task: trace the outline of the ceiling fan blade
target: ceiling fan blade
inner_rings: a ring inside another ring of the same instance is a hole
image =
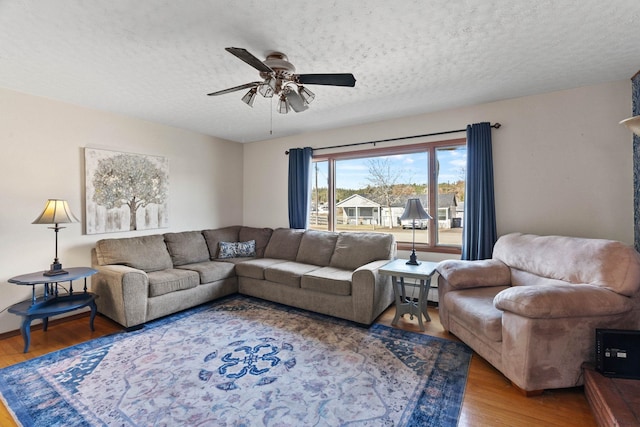
[[[296,76],[296,81],[301,84],[327,85],[336,86],[343,86],[354,87],[356,80],[352,73],[341,73],[339,74],[301,74]]]
[[[256,69],[261,72],[270,73],[275,72],[268,66],[263,62],[246,50],[242,48],[229,47],[224,49],[243,61]]]
[[[263,83],[263,82],[259,81],[258,82],[254,82],[248,83],[234,87],[222,90],[207,94],[207,96],[214,96],[221,95],[241,90],[249,88],[256,87]]]
[[[293,90],[289,90],[284,94],[287,100],[292,109],[296,112],[300,112],[304,111],[308,109],[308,105],[306,105],[303,99],[297,92]]]

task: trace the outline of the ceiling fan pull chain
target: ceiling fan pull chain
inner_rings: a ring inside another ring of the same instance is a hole
[[[270,98],[270,135],[274,134],[273,133],[273,98],[274,97]]]

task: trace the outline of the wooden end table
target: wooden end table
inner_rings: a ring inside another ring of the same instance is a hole
[[[33,320],[43,319],[43,331],[47,330],[49,317],[89,306],[91,310],[90,321],[90,329],[94,331],[94,320],[97,310],[95,302],[97,295],[87,292],[87,278],[98,272],[93,269],[84,267],[66,268],[67,273],[54,276],[46,276],[41,272],[31,273],[14,277],[8,280],[9,283],[32,286],[32,296],[31,300],[20,302],[9,307],[8,312],[24,317],[20,328],[25,344],[24,353],[28,352],[30,341],[30,325]],[[83,291],[74,293],[72,281],[84,278],[84,286]],[[64,294],[59,294],[58,283],[69,282],[68,289]],[[36,285],[44,284],[44,295],[36,298]]]
[[[436,270],[438,263],[424,261],[417,265],[408,265],[407,260],[397,259],[386,264],[378,270],[381,275],[391,276],[394,292],[396,310],[392,325],[397,325],[399,318],[405,314],[409,314],[412,320],[415,314],[418,318],[419,326],[421,331],[425,330],[422,319],[423,315],[427,322],[431,320],[427,312],[427,302],[428,294],[431,284],[431,279]],[[419,287],[419,294],[417,302],[412,298],[407,297],[405,290],[405,285],[410,286]],[[405,284],[405,278],[418,279],[419,284]]]

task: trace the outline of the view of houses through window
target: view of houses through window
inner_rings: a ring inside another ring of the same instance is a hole
[[[310,228],[319,230],[392,232],[398,242],[411,243],[415,233],[416,249],[461,248],[466,168],[466,140],[460,139],[433,143],[427,143],[398,147],[314,156],[312,167],[312,184]],[[415,230],[412,221],[400,221],[407,201],[411,198],[418,198],[433,220],[415,220]]]

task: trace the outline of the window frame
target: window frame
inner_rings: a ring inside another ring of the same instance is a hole
[[[438,148],[457,146],[466,146],[466,138],[451,139],[396,146],[338,152],[326,154],[314,154],[311,162],[318,162],[327,161],[328,177],[328,230],[335,231],[335,169],[336,161],[349,159],[386,156],[402,154],[410,154],[420,152],[428,152],[428,172],[429,206],[437,208],[438,186],[437,179],[436,152]],[[429,235],[429,243],[415,242],[415,251],[454,254],[461,254],[461,247],[448,245],[437,244],[437,211],[428,229]],[[397,242],[398,250],[412,250],[412,242]]]

